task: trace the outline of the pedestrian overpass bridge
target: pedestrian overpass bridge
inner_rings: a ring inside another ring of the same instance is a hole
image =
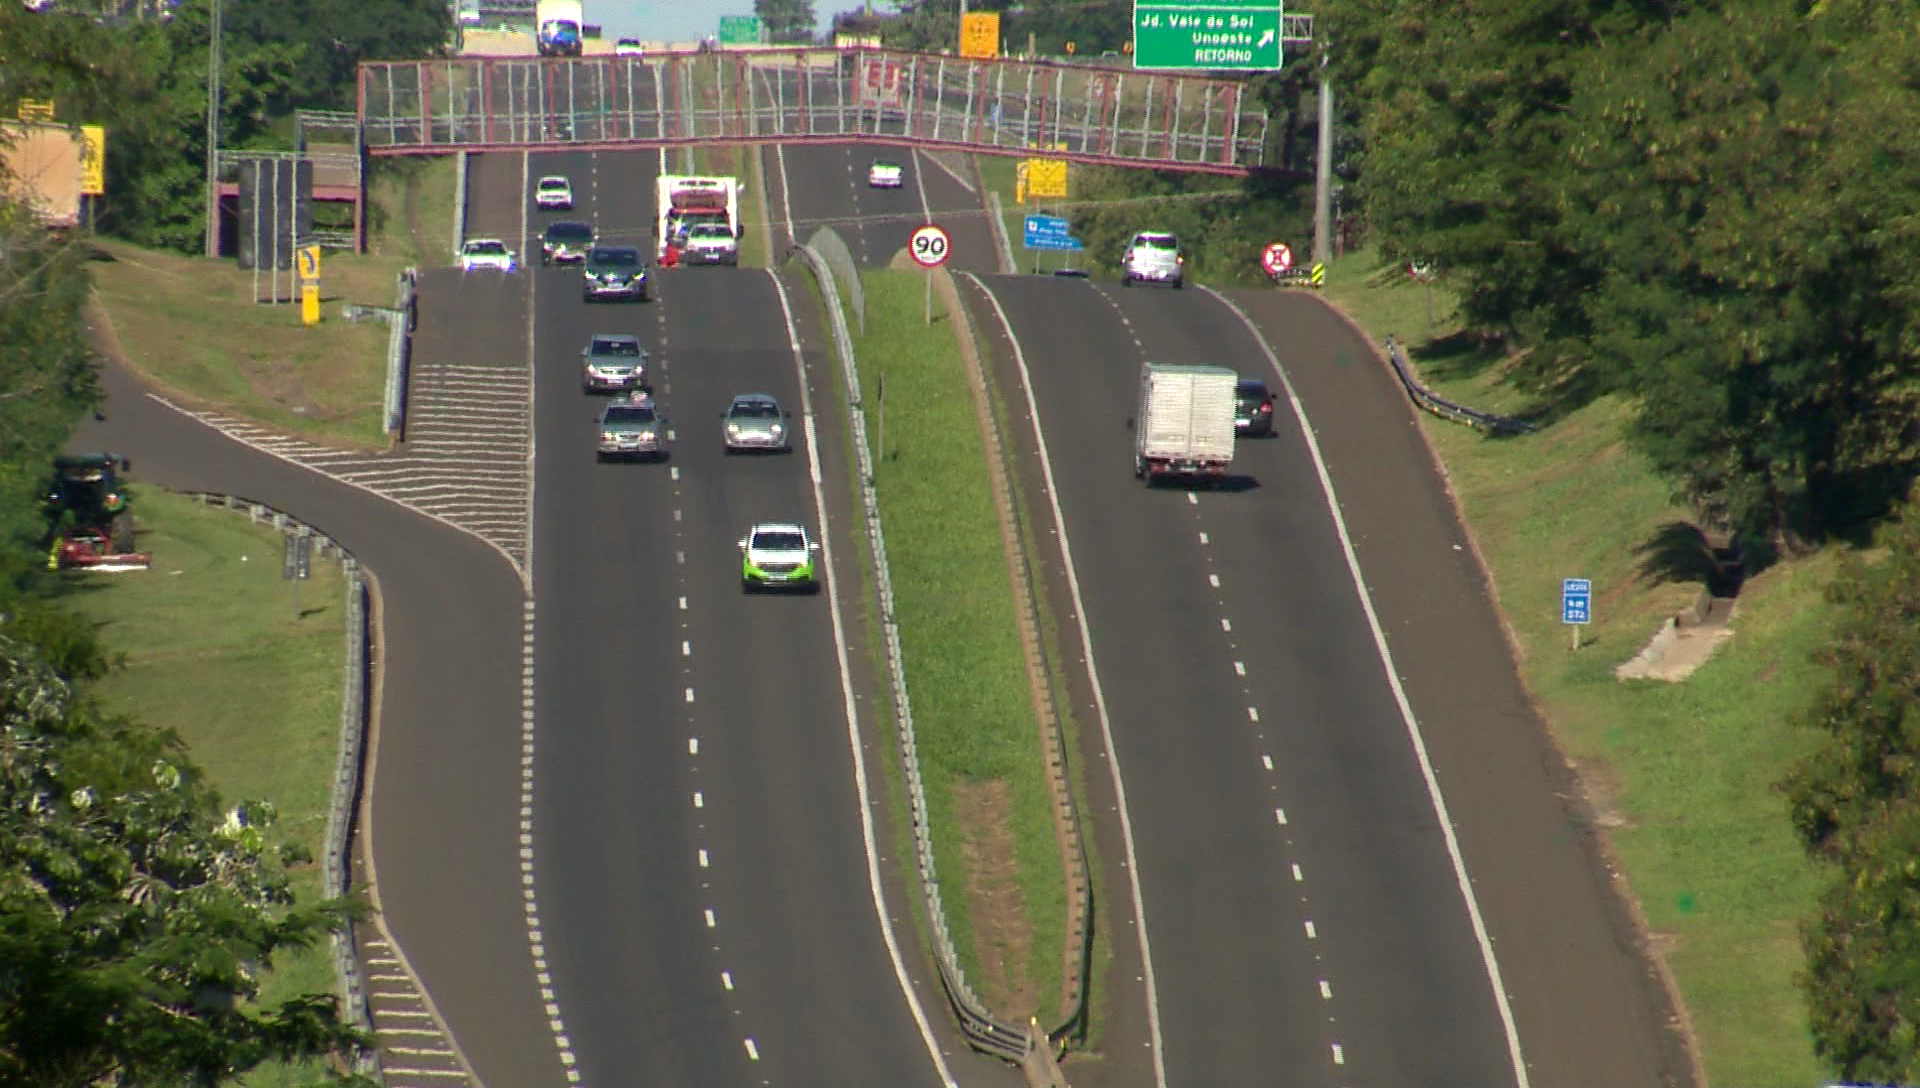
[[[1085,163],[1235,175],[1264,168],[1269,121],[1242,80],[1168,74],[1036,60],[981,59],[859,48],[797,48],[666,52],[637,57],[594,55],[575,58],[477,57],[362,63],[359,79],[358,125],[368,154],[386,156],[510,150],[611,150],[722,144],[874,142],[1021,156],[1036,154]]]

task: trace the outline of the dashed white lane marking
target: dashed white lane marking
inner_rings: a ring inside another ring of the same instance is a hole
[[[1210,541],[1209,534],[1205,532],[1200,532],[1198,535],[1198,541],[1203,546],[1209,545]]]
[[[1212,588],[1219,588],[1221,584],[1217,574],[1209,574],[1208,577],[1209,583]]]
[[[760,1056],[754,1038],[748,1037],[744,1041],[744,1046],[750,1060],[756,1062],[760,1060]]]
[[[717,927],[717,920],[715,912],[712,908],[706,908],[703,912],[704,917],[707,928],[712,929]]]
[[[698,849],[698,864],[703,869],[710,867],[710,860],[708,852],[705,848]]]
[[[1339,1044],[1334,1042],[1331,1046],[1333,1060],[1335,1065],[1344,1065],[1345,1061],[1343,1047]]]
[[[1301,866],[1296,862],[1291,865],[1291,874],[1293,879],[1296,883],[1304,881],[1304,875]]]
[[[1255,707],[1247,707],[1247,714],[1250,721],[1256,723],[1260,721],[1259,710]]]
[[[1247,675],[1244,662],[1236,660],[1233,664],[1236,675],[1243,677]]]
[[[682,640],[681,649],[683,657],[687,657],[691,656],[691,646],[690,641]]]
[[[1323,979],[1319,981],[1319,988],[1322,999],[1331,1000],[1332,994],[1330,983]]]
[[[704,809],[704,798],[703,793],[699,791],[695,791],[692,795],[693,806],[697,809]]]
[[[1314,922],[1307,919],[1304,923],[1304,927],[1306,935],[1309,940],[1317,940],[1317,929]]]
[[[689,755],[697,755],[699,752],[699,742],[697,737],[690,737],[688,741],[688,751]]]
[[[695,702],[695,693],[693,687],[687,687],[685,690],[685,702],[690,703]]]
[[[1220,620],[1220,625],[1223,632],[1232,632],[1232,625],[1230,620],[1223,616]]]
[[[724,970],[720,973],[723,989],[729,992],[734,991],[734,984],[730,972]]]

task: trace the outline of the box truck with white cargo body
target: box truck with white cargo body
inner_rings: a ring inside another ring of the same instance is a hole
[[[544,57],[582,55],[585,30],[582,0],[538,0],[536,7],[536,26],[538,53]]]
[[[663,254],[669,242],[684,247],[684,234],[692,225],[704,223],[724,225],[736,240],[740,237],[739,199],[740,187],[736,177],[708,177],[684,175],[659,175],[656,179],[656,231],[657,255]]]
[[[1234,419],[1237,373],[1221,367],[1147,363],[1141,371],[1139,408],[1134,422],[1135,475],[1151,484],[1164,479],[1223,477],[1233,458],[1235,435]]]

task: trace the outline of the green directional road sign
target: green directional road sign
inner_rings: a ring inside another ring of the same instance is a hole
[[[723,46],[756,45],[761,43],[761,19],[756,16],[727,15],[719,18],[718,43]]]
[[[1142,69],[1182,70],[1205,69],[1274,70],[1282,67],[1282,0],[1134,0],[1134,67]]]

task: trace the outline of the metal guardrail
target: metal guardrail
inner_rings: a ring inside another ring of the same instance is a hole
[[[269,506],[228,495],[189,491],[187,496],[204,505],[217,505],[248,516],[253,523],[266,523],[286,535],[312,537],[315,555],[338,557],[346,583],[345,618],[346,630],[339,737],[322,857],[324,897],[338,899],[349,896],[355,807],[359,796],[364,755],[370,666],[366,588],[357,559],[329,537]],[[352,1024],[370,1035],[374,1032],[365,984],[351,927],[332,936],[333,959],[341,994]],[[355,1054],[354,1072],[380,1080],[379,1052],[370,1048]]]
[[[864,318],[865,310],[864,287],[858,275],[858,267],[844,239],[831,228],[817,229],[807,244],[829,263],[838,277],[846,282],[848,298],[852,305],[858,329],[864,335]]]
[[[410,358],[411,333],[417,321],[417,300],[415,289],[417,270],[409,266],[397,276],[396,306],[387,316],[390,328],[385,395],[384,431],[388,436],[404,435],[406,396]]]
[[[972,1047],[1013,1062],[1022,1062],[1034,1044],[1027,1030],[996,1021],[970,987],[959,964],[940,895],[930,833],[928,810],[918,757],[885,544],[874,486],[874,475],[856,363],[834,273],[825,257],[809,244],[795,248],[816,279],[825,298],[832,337],[841,360],[860,481],[860,496],[869,544],[874,560],[877,593],[891,692],[897,718],[902,767],[907,786],[916,862],[935,944],[934,958],[942,985],[964,1035]]]
[[[1410,398],[1417,406],[1437,416],[1499,435],[1532,433],[1537,430],[1536,425],[1528,421],[1483,412],[1460,405],[1440,397],[1420,383],[1402,349],[1393,337],[1387,337],[1385,342],[1390,363]]]
[[[452,238],[453,254],[457,256],[462,251],[466,238],[469,169],[470,163],[469,152],[462,150],[456,154],[455,194],[453,212],[453,229]]]
[[[1057,685],[1053,681],[1055,661],[1042,623],[1037,578],[1025,543],[1038,538],[1012,491],[1019,476],[997,414],[989,408],[984,414],[993,456],[998,459],[1008,484],[1007,507],[1016,524],[1021,546],[1017,548],[1022,599],[1019,604],[1033,624],[1047,711],[1049,773],[1054,782],[1055,802],[1065,823],[1066,850],[1071,856],[1069,882],[1071,932],[1067,939],[1078,939],[1071,971],[1069,1008],[1059,1024],[1046,1031],[1047,1040],[1058,1043],[1084,1031],[1088,1007],[1088,977],[1092,956],[1093,927],[1092,878],[1085,848],[1085,832],[1073,794],[1071,769],[1067,760],[1068,748]],[[995,385],[991,370],[983,364],[980,375],[990,398]],[[967,335],[979,343],[970,314],[960,305],[960,319],[967,323]]]

